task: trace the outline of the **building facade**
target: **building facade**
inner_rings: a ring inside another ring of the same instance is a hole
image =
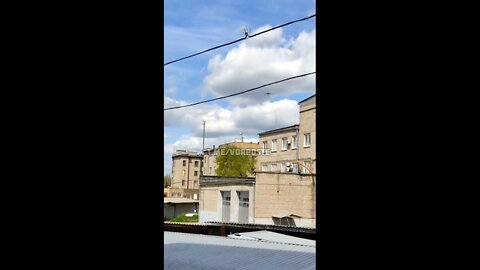
[[[255,177],[231,177],[209,176],[202,176],[200,184],[199,217],[199,222],[218,221],[227,222],[250,223],[255,223],[254,203],[255,197]]]
[[[188,189],[196,189],[198,190],[203,158],[201,154],[197,154],[196,152],[188,152],[184,150],[177,150],[172,156],[172,179],[171,186],[174,190],[175,188]]]
[[[227,146],[233,146],[240,149],[248,150],[258,150],[260,146],[259,147],[259,143],[247,142],[233,142],[229,143],[223,144],[216,149],[214,144],[213,148],[208,148],[204,150],[203,163],[204,164],[203,171],[203,175],[208,176],[217,176],[216,171],[217,167],[216,158],[220,153],[221,151],[220,149]],[[255,151],[250,151],[252,156],[256,156]],[[253,176],[250,173],[249,176]]]
[[[300,123],[296,125],[259,133],[259,147],[262,154],[257,156],[257,169],[254,177],[243,178],[211,176],[202,176],[200,183],[200,209],[199,218],[200,222],[216,221],[282,225],[308,227],[316,227],[316,128],[315,124],[316,104],[316,95],[299,102]]]

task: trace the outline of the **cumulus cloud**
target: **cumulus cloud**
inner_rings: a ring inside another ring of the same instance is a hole
[[[281,100],[272,102],[268,101],[258,104],[247,105],[241,107],[223,108],[216,105],[203,104],[183,109],[165,111],[164,120],[165,126],[172,127],[176,127],[187,126],[191,131],[193,137],[203,137],[203,121],[206,121],[205,130],[205,137],[210,138],[239,136],[240,131],[246,136],[256,137],[258,133],[299,123],[299,109],[297,101],[286,99]],[[171,98],[165,98],[166,107],[187,104],[183,101],[178,101]]]
[[[287,40],[283,37],[282,28],[275,30],[244,41],[237,47],[229,51],[225,56],[219,55],[214,56],[208,63],[208,74],[204,80],[203,91],[218,96],[227,95],[297,75],[315,71],[315,52],[316,48],[315,39],[315,30],[308,32],[301,32],[295,39]],[[269,92],[273,96],[287,96],[295,92],[308,92],[313,93],[315,89],[315,76],[311,75],[270,86],[231,98],[229,101],[232,105],[239,106],[262,103],[269,100],[270,96],[265,94]],[[267,25],[254,31],[255,33],[271,27]]]

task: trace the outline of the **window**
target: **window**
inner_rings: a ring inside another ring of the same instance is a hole
[[[280,168],[281,172],[285,172],[286,170],[286,163],[281,163],[281,167]]]
[[[237,193],[239,200],[239,207],[249,207],[249,192],[247,191],[237,191]]]
[[[195,167],[199,167],[199,161],[195,161],[194,165]]]
[[[182,186],[185,186],[185,180],[182,180]]]
[[[277,151],[277,139],[273,139],[275,140],[272,140],[272,146],[271,150],[272,152]]]
[[[198,176],[198,171],[194,171],[194,176]]]
[[[287,137],[283,138],[282,139],[282,150],[287,150],[288,148],[288,142]]]
[[[268,171],[268,164],[262,164],[262,171]]]
[[[221,191],[222,201],[222,205],[228,207],[228,208],[230,207],[231,199],[230,195],[230,191]]]
[[[186,175],[186,171],[184,170],[182,170],[182,176],[185,176]]]
[[[186,166],[186,160],[183,160],[183,166]]]
[[[298,144],[297,140],[297,136],[295,135],[293,135],[292,138],[292,147],[290,148],[295,149],[297,148],[297,142]]]
[[[309,147],[311,144],[311,133],[308,133],[304,134],[304,147]]]
[[[277,164],[271,164],[271,171],[275,171],[273,172],[277,171]]]
[[[268,143],[269,142],[266,141],[262,142],[262,151],[263,149],[262,154],[266,154],[267,149],[267,145]]]
[[[194,180],[194,186],[197,186],[198,185],[198,181],[196,180]]]
[[[312,165],[311,161],[305,161],[304,164],[306,168],[305,170],[304,168],[304,173],[310,173],[311,169],[311,165]]]

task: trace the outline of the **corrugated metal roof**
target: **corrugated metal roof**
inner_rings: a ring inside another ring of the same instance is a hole
[[[252,239],[252,240],[268,242],[274,242],[279,243],[299,245],[309,246],[316,247],[316,241],[307,239],[300,238],[278,233],[262,230],[263,231],[244,232],[232,234],[228,236],[235,238],[236,236],[241,237],[245,236]]]
[[[306,270],[315,269],[315,255],[316,251],[314,247],[307,246],[289,245],[267,242],[233,239],[225,237],[171,232],[164,232],[164,269],[171,270],[198,270],[202,269],[219,270],[235,269],[240,270],[254,269],[261,270],[265,269],[288,270]]]
[[[316,233],[316,228],[310,227],[289,226],[285,225],[264,224],[256,223],[242,223],[230,222],[210,221],[206,221],[205,224],[216,224],[227,225],[236,226],[255,229],[258,228],[263,228],[258,230],[273,228],[283,229],[291,231],[299,231],[312,233]]]

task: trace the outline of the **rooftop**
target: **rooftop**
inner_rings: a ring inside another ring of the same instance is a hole
[[[261,135],[259,136],[266,135],[276,133],[277,133],[288,131],[293,131],[300,126],[297,124],[295,125],[294,125],[277,129],[266,131],[258,134]]]
[[[188,198],[172,197],[167,197],[169,198],[164,198],[164,203],[180,204],[181,203],[199,203],[199,201],[197,200],[192,199]]]
[[[256,269],[260,270],[269,269],[287,270],[296,269],[301,270],[316,269],[315,261],[315,255],[316,251],[316,247],[284,244],[251,240],[237,239],[225,237],[205,235],[181,233],[164,231],[164,269],[215,269],[219,270],[234,269]]]
[[[316,247],[316,241],[302,238],[298,237],[295,237],[279,233],[277,233],[265,230],[260,230],[262,231],[244,232],[237,233],[227,236],[229,237],[242,239],[242,238],[254,240],[259,241],[279,243],[298,245]]]
[[[184,156],[189,157],[197,157],[201,158],[202,156],[203,155],[193,151],[180,150],[176,150],[172,155],[172,157]]]
[[[297,103],[299,104],[303,103],[311,99],[312,98],[316,97],[316,94],[315,94]]]

